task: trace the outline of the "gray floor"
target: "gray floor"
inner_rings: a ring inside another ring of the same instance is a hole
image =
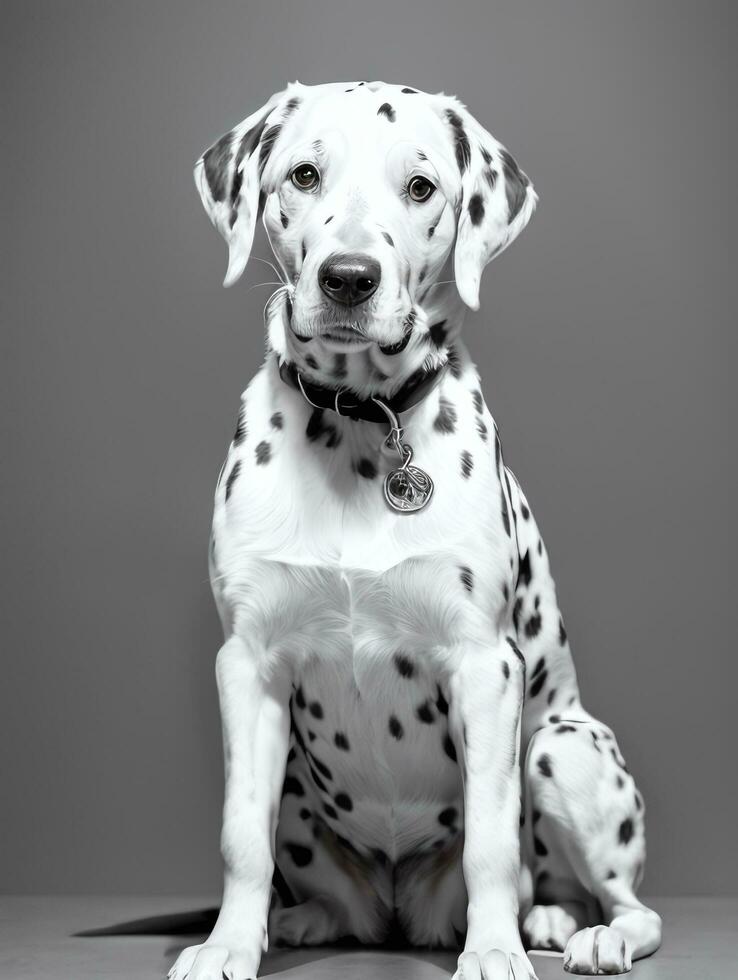
[[[196,936],[127,935],[87,938],[73,937],[74,932],[104,927],[134,919],[203,908],[215,904],[212,897],[0,896],[0,979],[5,980],[145,980],[163,978],[181,948],[202,940]],[[654,957],[636,964],[630,976],[635,980],[734,980],[738,977],[738,898],[690,898],[653,898],[652,905],[663,916],[665,927],[664,946]],[[292,980],[344,980],[348,975],[355,980],[440,980],[452,972],[454,955],[420,951],[392,952],[337,949],[281,950],[266,955],[260,974]],[[532,958],[540,980],[564,979],[560,956],[533,953]]]

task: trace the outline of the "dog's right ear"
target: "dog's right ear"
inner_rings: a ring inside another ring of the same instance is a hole
[[[223,136],[201,155],[194,168],[194,178],[206,211],[211,221],[227,242],[229,250],[228,268],[223,284],[227,287],[235,283],[244,271],[249,257],[261,203],[260,178],[270,151],[279,134],[280,124],[267,127],[268,118],[285,100],[288,89],[271,96],[267,103]]]

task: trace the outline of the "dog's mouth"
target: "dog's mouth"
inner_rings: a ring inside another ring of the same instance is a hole
[[[326,329],[322,330],[316,337],[331,349],[342,349],[350,348],[354,350],[364,349],[370,346],[373,342],[364,332],[352,326],[333,325]]]

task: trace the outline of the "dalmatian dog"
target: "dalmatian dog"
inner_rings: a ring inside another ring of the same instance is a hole
[[[564,970],[589,975],[622,973],[660,945],[660,918],[635,897],[645,860],[644,805],[610,728],[584,710],[544,542],[520,485],[503,460],[500,439],[460,333],[465,308],[478,309],[481,271],[525,228],[538,198],[510,153],[453,97],[374,81],[306,86],[295,81],[216,142],[197,162],[194,176],[207,213],[228,244],[227,286],[244,273],[260,213],[284,280],[266,304],[267,359],[241,397],[237,425],[216,490],[210,556],[211,582],[226,638],[215,659],[227,771],[221,843],[226,876],[219,918],[206,942],[183,950],[169,974],[175,980],[254,979],[267,944],[324,944],[346,936],[373,945],[399,932],[410,944],[458,949],[456,980],[528,980],[535,975],[525,949],[562,950]]]

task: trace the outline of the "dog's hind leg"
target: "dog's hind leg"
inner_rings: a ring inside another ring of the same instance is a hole
[[[535,869],[536,903],[525,918],[523,928],[530,938],[540,943],[541,936],[532,935],[540,924],[541,908],[555,908],[552,921],[558,931],[545,946],[564,949],[564,966],[568,971],[587,975],[624,973],[630,969],[632,960],[648,955],[660,946],[661,923],[657,914],[637,900],[635,892],[642,876],[645,858],[644,803],[621,756],[612,732],[582,709],[574,706],[555,723],[540,729],[531,740],[526,759],[526,816],[523,842]]]

